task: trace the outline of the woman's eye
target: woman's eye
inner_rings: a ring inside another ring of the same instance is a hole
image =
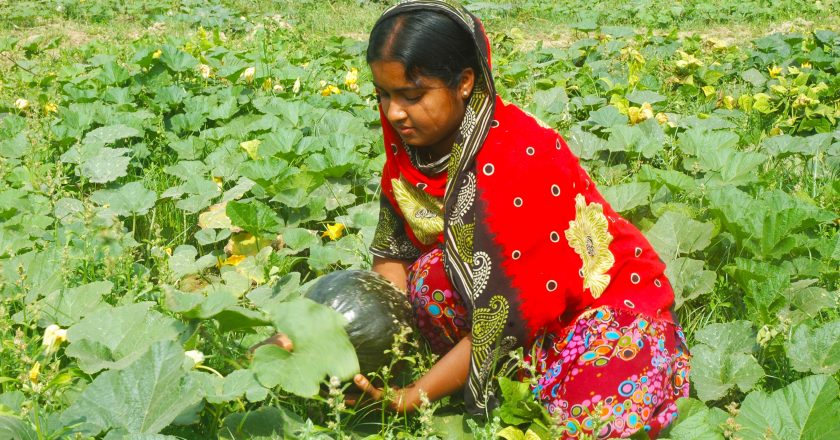
[[[422,95],[418,95],[414,96],[405,96],[405,99],[409,102],[415,103],[419,101],[422,97]]]

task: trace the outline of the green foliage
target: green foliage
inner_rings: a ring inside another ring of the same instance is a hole
[[[299,296],[310,280],[337,269],[370,267],[368,249],[378,217],[378,178],[384,159],[375,96],[364,62],[364,33],[384,6],[381,1],[289,2],[59,0],[51,2],[0,2],[0,239],[0,438],[64,438],[72,435],[144,439],[280,436],[287,438],[375,437],[549,438],[557,429],[524,383],[499,378],[502,405],[486,422],[464,416],[457,397],[425,409],[436,416],[384,414],[369,406],[339,408],[347,384],[323,384],[331,376],[346,379],[358,369],[340,316]],[[665,438],[837,438],[838,317],[840,174],[838,67],[837,0],[740,1],[525,2],[467,1],[492,33],[494,72],[500,94],[559,130],[614,208],[640,227],[664,260],[692,355],[691,398],[679,401],[679,417]],[[427,354],[402,352],[401,380],[414,380],[431,362]],[[270,346],[247,350],[279,329],[296,344],[292,353]],[[41,337],[51,323],[68,329],[68,340],[47,351]],[[323,230],[340,222],[345,228],[341,237],[324,237]],[[377,377],[393,378],[400,369],[393,365]]]

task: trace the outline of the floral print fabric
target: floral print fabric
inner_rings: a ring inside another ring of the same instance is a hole
[[[677,416],[676,399],[688,396],[689,356],[681,329],[669,320],[655,319],[623,309],[602,306],[585,312],[564,327],[559,320],[545,328],[532,344],[526,360],[536,366],[537,375],[533,393],[566,429],[564,438],[577,438],[583,435],[598,438],[621,438],[644,429],[652,439]],[[437,248],[419,257],[409,268],[408,291],[420,332],[427,340],[436,354],[445,354],[462,338],[470,333],[468,313],[459,294],[452,289],[442,267],[442,251]]]
[[[669,321],[653,319],[624,310],[602,307],[583,313],[570,327],[549,329],[533,344],[531,356],[526,359],[536,363],[538,377],[533,392],[566,429],[565,438],[575,438],[585,434],[599,438],[618,438],[627,437],[640,430],[645,430],[652,439],[677,416],[676,399],[688,396],[689,356],[681,328]]]
[[[449,351],[459,340],[470,334],[470,327],[468,319],[468,313],[458,293],[451,288],[442,267],[443,250],[436,248],[422,256],[410,266],[408,281],[408,295],[414,311],[418,328],[436,354],[442,355]]]

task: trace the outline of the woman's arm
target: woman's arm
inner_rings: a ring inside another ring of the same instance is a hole
[[[391,404],[392,409],[399,412],[411,412],[421,405],[420,390],[424,391],[431,402],[451,394],[461,389],[467,381],[470,363],[471,343],[471,336],[467,336],[455,345],[449,352],[436,362],[428,372],[414,383],[404,388],[395,390],[396,396]],[[382,399],[383,395],[382,389],[374,387],[367,378],[359,374],[354,377],[355,383],[362,391],[377,400]]]
[[[372,270],[378,273],[391,282],[402,291],[406,291],[407,285],[408,267],[412,264],[408,261],[374,256],[373,261]]]

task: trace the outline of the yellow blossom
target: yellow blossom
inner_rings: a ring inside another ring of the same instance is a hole
[[[272,90],[273,82],[271,78],[266,78],[263,82],[261,86],[262,90],[267,91]]]
[[[628,116],[632,125],[636,124],[655,117],[653,111],[651,104],[644,102],[641,107],[636,107],[632,106],[628,108]]]
[[[28,108],[30,104],[29,101],[23,98],[19,98],[15,100],[14,105],[18,110],[24,110]]]
[[[773,66],[769,68],[768,69],[771,78],[775,78],[781,75],[782,71],[782,68],[777,66]]]
[[[41,363],[36,361],[34,365],[31,368],[28,374],[29,379],[32,383],[36,384],[39,382]]]
[[[152,58],[155,59],[156,59],[160,58],[162,54],[162,50],[161,49],[157,49],[152,55]]]
[[[339,94],[342,92],[339,88],[332,84],[327,84],[320,92],[322,96],[329,96],[335,94]]]
[[[246,255],[240,255],[236,254],[228,257],[222,262],[222,265],[235,266],[237,266],[248,257],[244,256]]]
[[[222,177],[216,176],[212,176],[212,180],[220,189],[223,188],[223,183],[224,181]]]
[[[209,79],[211,75],[211,67],[208,65],[204,64],[200,64],[196,67],[200,75],[203,79]]]
[[[801,68],[804,69],[811,69],[812,67],[811,63],[807,62],[803,62],[801,65]]]
[[[357,68],[351,68],[346,75],[344,83],[347,88],[351,90],[358,90],[358,73],[359,73]]]
[[[669,120],[668,116],[664,113],[660,112],[655,115],[655,118],[659,124],[664,124],[668,122]]]
[[[42,344],[45,348],[45,352],[48,354],[55,352],[61,344],[67,340],[67,330],[61,328],[55,324],[51,324],[45,329],[43,337]]]
[[[282,84],[275,84],[272,89],[273,92],[276,93],[280,93],[284,91],[285,90]]]
[[[56,113],[58,108],[56,104],[51,102],[48,102],[48,103],[44,105],[43,110],[45,114]]]
[[[256,71],[256,68],[252,66],[247,68],[241,73],[240,78],[240,79],[245,81],[249,83],[251,83],[254,79]]]
[[[340,238],[343,234],[345,227],[345,225],[341,223],[337,223],[326,226],[326,231],[322,233],[322,237],[328,237],[332,240],[336,240]]]
[[[300,78],[297,78],[293,86],[293,93],[295,94],[299,93],[299,92],[301,88],[301,83]]]
[[[165,253],[169,256],[172,256],[172,248],[170,247],[168,247],[164,249]]]

